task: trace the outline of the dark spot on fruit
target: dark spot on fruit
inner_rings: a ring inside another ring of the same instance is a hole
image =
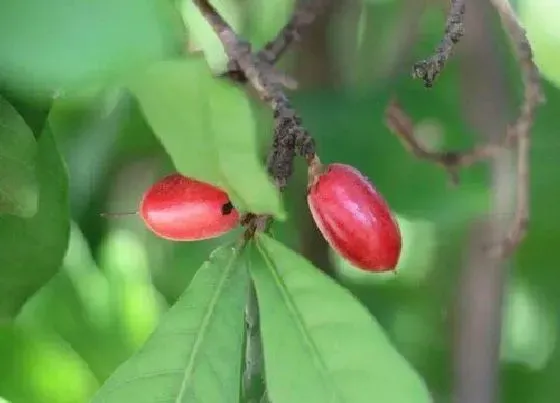
[[[222,215],[229,215],[233,210],[233,205],[229,200],[226,204],[222,205],[221,211],[222,213]]]

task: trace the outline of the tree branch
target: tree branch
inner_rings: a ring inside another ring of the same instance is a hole
[[[327,2],[324,0],[296,0],[296,6],[289,20],[286,24],[278,33],[275,38],[268,43],[258,52],[257,57],[264,62],[273,65],[280,59],[292,43],[299,40],[299,31],[313,22],[318,14],[325,8]],[[230,60],[228,64],[228,70],[226,74],[231,78],[239,82],[246,82],[247,78],[245,77],[244,72],[236,60]],[[276,72],[276,81],[282,84],[288,88],[294,88],[298,85],[283,73]]]
[[[411,119],[394,98],[389,104],[385,112],[386,125],[401,141],[406,148],[415,156],[420,159],[428,161],[440,166],[449,174],[452,183],[457,184],[459,180],[458,175],[458,169],[469,166],[493,156],[502,149],[508,146],[511,141],[511,137],[509,135],[504,138],[503,144],[495,144],[489,143],[469,150],[459,151],[429,151],[419,142],[414,133],[414,125]]]
[[[520,113],[517,119],[509,129],[510,135],[515,138],[517,145],[517,179],[516,208],[515,215],[508,234],[497,252],[503,257],[509,256],[523,239],[526,234],[529,220],[529,208],[530,188],[529,184],[530,140],[530,132],[534,119],[535,112],[538,106],[546,101],[542,90],[539,71],[533,60],[533,53],[525,32],[508,0],[489,0],[500,16],[502,24],[510,39],[520,67],[524,90],[524,99],[520,109]]]
[[[453,371],[452,388],[453,403],[492,403],[500,400],[500,366],[499,359],[503,305],[506,280],[509,274],[510,264],[490,252],[489,248],[499,245],[506,235],[509,223],[515,208],[515,156],[512,151],[513,141],[510,146],[488,159],[488,182],[489,210],[472,222],[472,230],[468,236],[468,246],[464,251],[466,256],[456,279],[456,289],[454,293],[453,346],[452,367]],[[493,9],[487,0],[471,0],[469,4],[469,12],[465,17],[465,35],[462,40],[461,50],[458,54],[463,113],[465,123],[477,131],[477,137],[493,143],[500,142],[507,130],[510,117],[508,100],[512,98],[512,90],[502,75],[506,62],[496,51],[496,47],[504,45],[503,40],[495,37],[495,21],[492,17]],[[484,60],[484,69],[480,68],[480,60]]]
[[[258,54],[261,58],[269,63],[273,64],[278,61],[293,42],[300,40],[299,33],[300,30],[313,22],[318,14],[326,7],[326,0],[297,0],[295,9],[290,19],[273,40],[268,43]]]
[[[459,42],[464,33],[464,24],[465,0],[451,0],[451,7],[446,22],[444,37],[439,44],[434,54],[428,58],[418,62],[413,65],[413,77],[422,79],[426,88],[432,87],[435,80],[442,71],[453,50],[454,45]]]
[[[517,158],[517,175],[516,209],[511,227],[503,242],[493,251],[503,258],[510,256],[526,234],[529,218],[529,167],[530,131],[537,107],[546,101],[540,84],[540,74],[533,60],[532,50],[525,33],[508,0],[489,0],[499,14],[504,28],[509,36],[519,63],[524,89],[524,98],[518,118],[509,128],[500,144],[488,144],[465,151],[433,152],[427,150],[414,138],[414,127],[411,120],[398,104],[396,100],[392,100],[386,109],[386,124],[401,140],[408,149],[418,158],[430,161],[445,168],[455,183],[458,181],[457,169],[494,156],[503,148],[516,146]],[[464,5],[462,0],[453,0],[446,28],[446,35],[435,55],[423,62],[425,66],[431,65],[426,71],[436,72],[422,76],[428,86],[439,73],[450,54],[453,44],[457,42],[463,34],[463,23]]]

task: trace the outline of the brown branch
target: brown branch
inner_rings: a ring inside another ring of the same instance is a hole
[[[522,240],[526,234],[529,218],[530,181],[529,177],[530,147],[530,132],[534,119],[535,112],[538,106],[546,101],[541,87],[540,74],[533,60],[533,53],[525,32],[508,0],[489,0],[500,16],[502,24],[510,39],[520,67],[524,90],[524,97],[519,116],[509,130],[517,143],[517,183],[515,215],[508,234],[504,241],[498,253],[503,257],[509,256]]]
[[[533,53],[525,32],[508,0],[489,0],[500,16],[504,28],[509,36],[519,64],[524,88],[524,98],[517,120],[508,129],[501,144],[487,144],[467,151],[435,152],[427,151],[414,136],[414,127],[412,122],[395,100],[391,102],[386,111],[386,123],[412,153],[419,158],[430,161],[441,166],[448,171],[453,181],[457,183],[457,172],[458,168],[470,165],[483,159],[494,157],[501,149],[515,145],[517,154],[517,176],[516,209],[508,234],[495,251],[500,257],[505,258],[512,254],[526,234],[529,220],[529,200],[530,196],[529,175],[530,132],[537,107],[545,101],[540,81],[540,74],[533,60]],[[453,38],[452,43],[456,43],[463,31],[462,15],[464,11],[464,4],[457,0],[453,2],[445,37]],[[448,42],[448,46],[440,46],[436,55],[431,60],[438,60],[438,53],[449,55],[452,45]],[[456,28],[449,29],[450,21],[454,22]],[[455,32],[454,36],[448,32]],[[435,71],[442,71],[439,67]],[[461,13],[456,12],[461,9]],[[461,18],[456,17],[460,14]]]
[[[273,64],[278,61],[293,42],[300,40],[299,31],[304,27],[312,23],[316,17],[326,6],[326,0],[297,0],[295,9],[290,19],[273,40],[268,43],[259,53],[260,57],[269,63]]]
[[[459,42],[464,33],[464,24],[465,0],[451,0],[451,7],[446,22],[444,37],[439,44],[434,54],[428,58],[418,62],[413,65],[413,77],[422,79],[426,88],[432,87],[435,80],[442,71],[453,50],[454,45]]]
[[[502,149],[508,146],[511,138],[507,135],[503,144],[486,144],[469,150],[459,151],[429,151],[419,142],[414,133],[414,125],[411,119],[398,103],[396,99],[392,99],[385,111],[385,117],[386,123],[389,128],[401,141],[406,148],[417,158],[431,162],[445,169],[449,175],[452,183],[458,184],[458,172],[460,168],[469,166],[493,156]]]
[[[325,8],[327,0],[297,0],[295,8],[289,20],[273,39],[268,43],[257,53],[257,57],[264,62],[270,65],[275,64],[283,55],[292,43],[299,40],[299,31],[306,26],[312,23],[320,12]],[[243,69],[239,65],[235,59],[229,61],[226,75],[239,82],[247,82]],[[290,89],[295,89],[298,85],[293,79],[285,74],[274,69],[273,81]]]
[[[488,162],[490,210],[475,220],[468,236],[469,247],[464,250],[466,256],[457,277],[453,300],[455,315],[453,322],[453,353],[452,362],[453,374],[452,389],[453,403],[491,403],[500,401],[500,371],[499,358],[505,281],[509,273],[509,263],[502,260],[498,255],[489,252],[504,239],[515,207],[514,193],[516,184],[511,175],[515,168],[515,158],[510,148],[489,158]],[[508,102],[512,94],[507,82],[502,76],[505,65],[503,58],[496,52],[496,48],[504,45],[494,34],[494,21],[492,7],[487,0],[471,0],[469,4],[469,12],[465,17],[465,36],[461,42],[460,63],[461,83],[463,87],[463,105],[466,122],[480,132],[477,136],[489,142],[499,142],[503,135],[508,133]],[[479,60],[484,60],[484,69],[480,68]]]

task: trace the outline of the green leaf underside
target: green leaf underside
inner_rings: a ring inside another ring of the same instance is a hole
[[[49,128],[47,128],[41,135],[37,143],[36,169],[35,173],[39,188],[38,208],[36,214],[30,218],[24,218],[8,215],[0,215],[0,316],[9,317],[15,315],[25,300],[47,282],[59,269],[68,244],[70,224],[69,220],[68,181],[67,172]]]
[[[237,402],[239,396],[242,348],[244,329],[244,305],[248,288],[248,273],[239,251],[228,244],[213,252],[209,260],[200,268],[187,289],[172,308],[165,314],[157,328],[140,351],[118,368],[93,398],[92,402],[122,402],[149,403],[162,402],[206,403]]]
[[[385,335],[381,327],[360,303],[345,289],[339,286],[299,255],[262,233],[250,249],[253,254],[251,273],[256,287],[261,317],[261,326],[268,393],[274,403],[304,402],[309,403],[339,402],[356,403],[365,402],[401,403],[406,402],[417,403],[430,402],[431,398],[424,382],[410,365],[396,350]]]
[[[185,175],[222,187],[230,196],[235,205],[242,210],[258,213],[271,213],[281,220],[285,216],[278,193],[258,158],[255,122],[247,96],[241,89],[224,80],[213,77],[203,59],[195,58],[190,60],[160,62],[154,65],[141,75],[132,80],[130,87],[137,99],[149,124],[171,157],[178,171]]]
[[[9,102],[0,96],[0,214],[10,214],[26,218],[33,216],[37,212],[38,202],[38,188],[35,173],[36,142],[32,132],[23,119]]]

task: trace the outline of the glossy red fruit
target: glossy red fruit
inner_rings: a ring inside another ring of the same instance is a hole
[[[314,220],[319,229],[332,248],[345,258],[356,267],[369,271],[392,271],[398,263],[402,244],[400,231],[387,203],[367,179],[356,169],[346,164],[330,164],[316,179],[309,189],[307,199]]]
[[[155,184],[145,193],[141,202],[139,212],[147,227],[157,235],[166,239],[180,241],[190,241],[207,239],[219,236],[229,231],[239,224],[239,215],[237,211],[232,205],[227,194],[213,185],[177,174],[173,174],[164,178]]]

